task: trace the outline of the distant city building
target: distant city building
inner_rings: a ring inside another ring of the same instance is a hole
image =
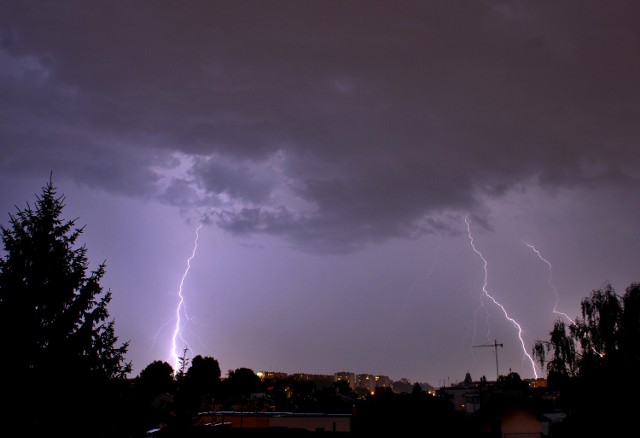
[[[463,386],[456,385],[456,386],[443,387],[438,390],[439,395],[448,399],[452,402],[457,411],[470,413],[474,412],[479,408],[480,402],[479,393],[477,389],[473,387]]]
[[[343,372],[338,372],[334,374],[334,378],[336,382],[343,381],[344,381],[348,382],[349,386],[352,390],[356,390],[356,380],[355,373],[342,371]]]
[[[389,388],[392,386],[392,382],[391,378],[385,375],[376,375],[375,378],[376,383],[375,387],[382,387]]]
[[[478,390],[478,384],[472,380],[469,372],[467,372],[463,381],[453,385],[441,387],[437,392],[439,395],[448,399],[452,402],[456,410],[470,414],[478,410],[480,406],[480,394]]]
[[[329,380],[333,381],[334,379],[334,375],[315,374],[303,373],[295,373],[291,375],[295,380],[304,381],[325,380]]]
[[[257,376],[262,380],[270,380],[274,381],[283,380],[287,378],[288,374],[283,372],[267,371],[261,371],[256,373]]]
[[[255,374],[263,381],[282,382],[287,380],[292,381],[300,381],[311,382],[315,384],[316,388],[320,389],[330,387],[335,380],[334,375],[300,373],[288,374],[284,372],[268,371],[260,371]]]
[[[255,374],[263,381],[281,381],[288,380],[313,382],[318,389],[330,387],[335,382],[342,381],[346,381],[352,390],[359,389],[364,389],[372,393],[378,388],[391,388],[397,392],[411,392],[413,385],[408,379],[404,378],[396,382],[386,375],[379,375],[364,373],[360,374],[344,371],[338,372],[332,375],[328,374],[295,373],[291,374],[275,371],[267,371],[263,370]]]
[[[385,387],[392,387],[392,380],[387,376],[382,375],[364,374],[358,374],[356,377],[356,388],[360,389],[364,389],[370,392],[370,393],[374,393],[376,388]]]
[[[304,381],[313,382],[318,389],[326,388],[331,386],[335,380],[334,375],[313,374],[303,373],[295,373],[291,375],[293,380],[298,381]]]
[[[360,389],[364,389],[372,393],[374,392],[376,387],[376,383],[375,376],[371,374],[358,374],[356,377],[356,387]]]

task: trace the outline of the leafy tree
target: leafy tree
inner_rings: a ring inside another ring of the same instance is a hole
[[[534,347],[534,354],[542,366],[547,365],[549,386],[560,391],[564,408],[571,412],[570,423],[573,433],[593,432],[593,422],[608,430],[622,429],[631,424],[633,414],[627,401],[627,394],[636,394],[640,388],[637,377],[640,364],[640,283],[632,283],[621,298],[609,284],[593,292],[581,302],[581,317],[569,325],[559,321],[555,322],[549,341],[538,341]]]
[[[228,372],[228,377],[227,381],[230,387],[232,396],[239,397],[245,399],[249,397],[251,393],[264,391],[264,386],[262,382],[252,369],[242,367]]]
[[[507,375],[500,375],[497,381],[497,386],[504,390],[523,390],[529,387],[528,386],[527,383],[523,381],[518,373],[510,371]]]
[[[191,365],[186,374],[186,378],[191,391],[197,395],[210,399],[214,393],[216,388],[220,382],[221,372],[218,361],[211,357],[196,355],[191,362]]]
[[[587,377],[614,370],[618,373],[634,373],[640,363],[640,301],[640,283],[634,283],[627,288],[625,294],[621,297],[617,295],[611,285],[606,285],[601,289],[592,291],[591,296],[581,301],[581,318],[577,318],[574,323],[569,325],[557,320],[550,334],[550,341],[537,341],[534,347],[534,354],[542,366],[546,364],[548,372],[568,377]]]
[[[145,367],[136,379],[136,384],[141,392],[150,397],[154,397],[162,393],[171,393],[174,387],[173,368],[169,363],[158,360],[156,360]]]
[[[112,379],[125,377],[132,367],[124,358],[128,348],[128,342],[118,345],[113,320],[109,318],[107,306],[111,299],[110,291],[104,292],[100,283],[105,273],[105,263],[90,272],[86,246],[77,246],[77,241],[84,229],[75,227],[75,220],[61,219],[65,198],[57,194],[51,178],[36,200],[34,208],[29,205],[10,216],[8,227],[0,226],[5,254],[0,260],[0,342],[5,350],[11,354],[11,360],[0,361],[2,376],[11,383],[4,393],[13,397],[12,404],[18,414],[30,407],[27,403],[54,405],[46,410],[52,417],[47,420],[47,415],[37,415],[36,420],[48,421],[48,428],[58,420],[65,423],[73,413],[86,414],[87,401],[98,387],[104,396],[104,384]]]
[[[242,367],[234,370],[228,370],[227,377],[220,382],[219,389],[216,393],[219,399],[230,409],[236,403],[245,403],[253,392],[265,392],[265,385],[252,369]]]
[[[136,401],[137,405],[135,409],[136,413],[136,424],[135,429],[140,433],[159,426],[170,424],[175,416],[174,410],[173,395],[175,390],[174,371],[172,367],[169,363],[158,360],[146,366],[135,379],[136,393],[137,397]]]
[[[202,410],[207,410],[220,383],[221,372],[217,360],[211,357],[204,357],[200,355],[196,355],[191,361],[191,365],[184,374],[183,378],[179,383],[176,399],[180,413],[187,418]]]

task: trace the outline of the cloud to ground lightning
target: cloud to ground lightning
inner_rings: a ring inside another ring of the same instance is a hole
[[[190,348],[187,342],[182,335],[182,320],[181,315],[188,319],[183,292],[184,281],[191,267],[191,260],[195,257],[198,245],[199,231],[202,226],[202,222],[196,229],[193,249],[191,254],[187,261],[187,266],[181,278],[181,279],[178,291],[178,304],[176,307],[176,316],[175,327],[171,342],[171,352],[170,357],[174,370],[177,371],[180,367],[180,357],[177,350],[177,339],[180,338],[185,349]]]
[[[488,263],[481,252],[476,248],[470,227],[470,223],[467,216],[465,219],[470,244],[474,252],[480,257],[483,262],[484,277],[482,289],[484,295],[490,299],[496,306],[498,306],[503,313],[506,319],[512,323],[518,332],[518,337],[522,346],[523,353],[529,361],[535,377],[537,380],[538,375],[534,360],[528,352],[523,339],[523,331],[521,325],[509,315],[504,306],[500,303],[491,295],[489,293],[487,289],[488,281]]]
[[[557,310],[557,306],[559,301],[559,295],[557,289],[552,281],[552,264],[540,254],[540,252],[531,244],[527,242],[524,242],[526,246],[533,250],[540,260],[547,264],[549,272],[548,283],[554,292],[556,298],[553,309],[553,313],[564,316],[570,323],[574,323],[574,320],[565,313]]]
[[[538,250],[532,245],[526,242],[524,242],[528,247],[534,251],[540,260],[547,264],[549,271],[549,277],[548,282],[551,287],[554,291],[556,298],[555,304],[553,309],[553,313],[564,316],[570,324],[576,324],[576,321],[568,316],[566,313],[558,311],[557,306],[559,299],[559,295],[555,286],[552,282],[552,266],[550,262],[542,256]],[[592,346],[592,351],[602,357],[605,355],[598,351]]]

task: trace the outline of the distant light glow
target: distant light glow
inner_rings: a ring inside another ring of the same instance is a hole
[[[501,309],[506,319],[512,323],[517,329],[518,333],[518,337],[520,341],[524,355],[527,357],[531,365],[535,378],[538,378],[538,374],[536,368],[534,360],[528,352],[523,339],[523,330],[519,323],[511,317],[509,315],[504,306],[500,303],[491,295],[489,293],[487,289],[488,281],[488,263],[481,252],[476,248],[470,228],[470,224],[467,216],[465,216],[465,222],[467,226],[468,235],[472,249],[479,256],[483,262],[484,278],[482,289],[484,295],[490,299],[493,303]]]
[[[195,257],[198,245],[199,231],[202,226],[202,222],[196,229],[193,249],[191,254],[187,261],[187,266],[182,276],[178,291],[178,304],[176,308],[176,323],[172,338],[171,347],[171,360],[175,372],[180,368],[180,357],[177,348],[177,338],[180,338],[184,346],[184,348],[189,349],[189,345],[182,335],[182,330],[181,315],[184,314],[185,318],[188,318],[186,311],[186,306],[183,293],[184,282],[190,269],[192,259]]]

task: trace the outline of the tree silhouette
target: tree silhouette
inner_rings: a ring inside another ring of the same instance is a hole
[[[262,392],[266,389],[264,384],[252,369],[242,367],[234,370],[228,370],[227,378],[221,380],[220,384],[216,393],[218,400],[222,401],[226,409],[232,409],[234,405],[239,404],[244,405],[252,393],[257,392]]]
[[[186,382],[191,392],[198,396],[205,397],[206,400],[209,401],[220,381],[221,372],[218,361],[211,357],[197,355],[192,359],[191,364],[186,374]]]
[[[175,378],[178,383],[181,383],[185,378],[189,363],[188,354],[189,348],[184,346],[182,355],[178,357],[178,369],[175,373]]]
[[[539,341],[535,343],[534,354],[542,366],[546,364],[548,372],[571,377],[587,377],[610,371],[635,373],[640,362],[640,344],[638,340],[640,336],[640,283],[634,283],[627,288],[625,294],[621,297],[617,295],[611,285],[606,285],[601,289],[592,291],[591,295],[581,301],[581,318],[577,318],[574,323],[568,325],[561,321],[555,322],[549,341]]]
[[[172,423],[175,417],[174,404],[173,395],[175,391],[174,370],[170,364],[164,361],[156,360],[145,367],[135,379],[136,395],[136,422],[135,429],[141,433],[147,430]]]
[[[177,412],[187,424],[190,418],[201,411],[208,410],[213,398],[215,392],[219,386],[221,374],[218,361],[211,357],[204,357],[200,355],[196,355],[191,361],[191,365],[184,374],[182,378],[178,383],[176,398]]]
[[[163,393],[169,393],[173,392],[174,386],[173,368],[168,362],[157,360],[151,363],[144,368],[136,379],[136,385],[140,391],[151,398]]]
[[[418,433],[428,436],[438,436],[455,437],[462,436],[463,414],[456,412],[453,403],[447,398],[430,396],[420,389],[419,384],[413,384],[411,393],[406,392],[398,393],[388,387],[376,387],[374,394],[356,402],[351,431],[355,436],[410,436]]]
[[[564,408],[573,413],[569,418],[573,433],[593,433],[594,421],[602,433],[622,430],[632,424],[635,416],[625,394],[636,394],[640,388],[637,376],[640,364],[640,283],[632,283],[621,298],[609,284],[593,292],[581,302],[581,317],[569,325],[559,321],[555,322],[549,341],[537,341],[534,347],[534,354],[541,364],[547,366],[549,387],[560,391]]]
[[[110,291],[104,292],[100,283],[105,273],[105,263],[90,273],[86,247],[75,244],[84,229],[75,227],[75,220],[62,220],[65,196],[58,196],[51,179],[36,199],[34,209],[29,205],[10,216],[9,227],[0,226],[5,254],[0,260],[0,342],[11,355],[11,360],[0,361],[3,378],[10,383],[3,394],[11,396],[12,420],[17,421],[25,410],[49,399],[47,412],[38,415],[29,423],[52,428],[56,423],[67,424],[70,417],[76,414],[89,418],[87,411],[93,394],[98,388],[106,399],[105,385],[108,380],[125,377],[132,367],[124,358],[128,348],[127,341],[118,347],[113,321],[109,317],[107,306],[111,299]]]

